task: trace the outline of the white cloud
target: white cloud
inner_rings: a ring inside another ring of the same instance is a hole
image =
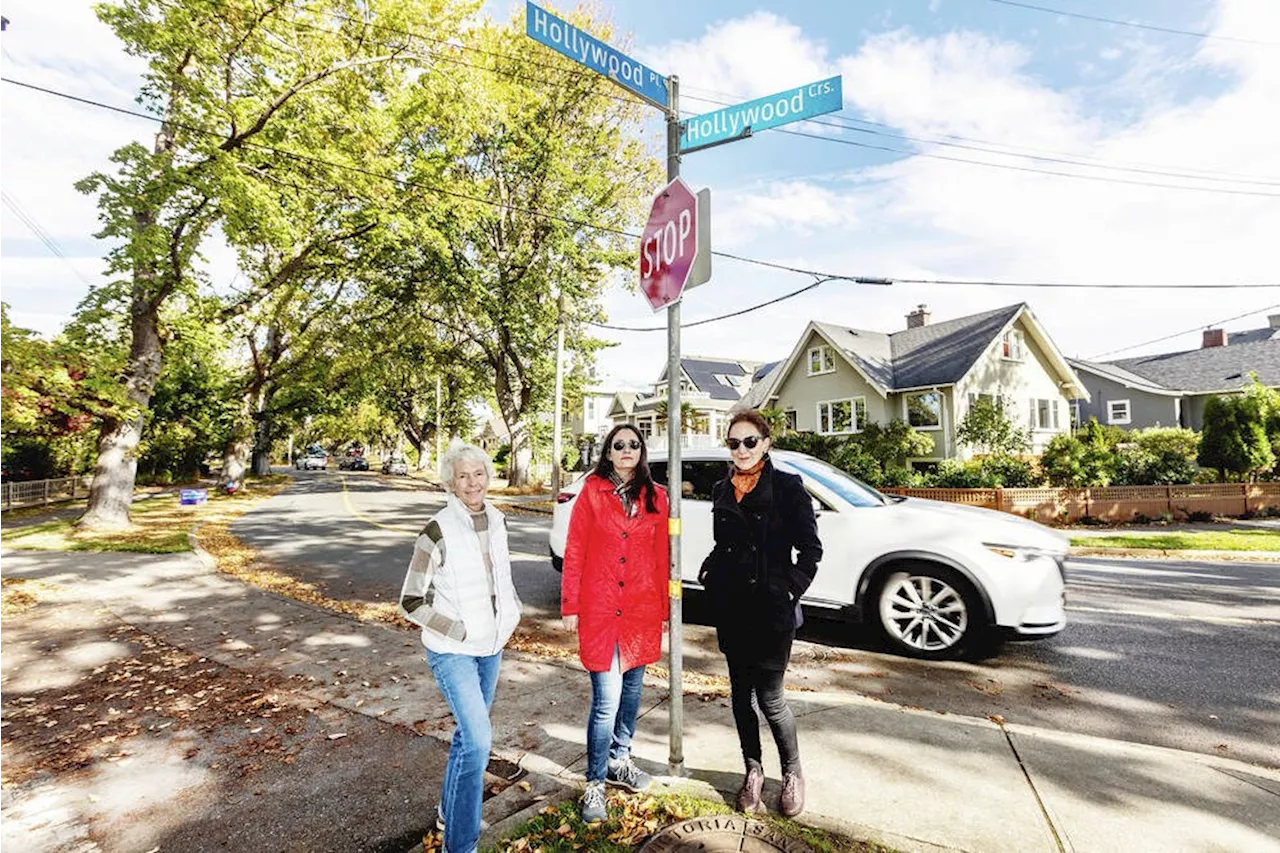
[[[799,27],[770,12],[758,11],[747,16],[722,22],[709,28],[701,39],[672,42],[659,50],[642,53],[643,58],[680,77],[682,90],[694,94],[712,94],[737,99],[754,98],[830,76],[832,67],[826,60],[827,49],[821,44],[807,38]],[[706,111],[699,105],[693,112]]]
[[[4,133],[0,143],[4,165],[4,192],[46,233],[88,281],[98,281],[108,245],[91,237],[101,228],[94,198],[78,193],[72,184],[95,171],[111,169],[110,153],[131,140],[147,140],[155,127],[147,122],[5,83],[3,89]],[[143,68],[140,62],[123,54],[113,33],[95,17],[90,4],[73,0],[42,2],[16,0],[4,6],[9,25],[4,34],[3,75],[19,81],[121,107],[137,109],[133,101]],[[39,242],[29,228],[6,206],[1,220],[6,249],[0,263],[5,301],[11,303],[14,321],[50,335],[60,329],[89,288],[62,260]],[[74,257],[85,246],[96,247],[94,257]]]
[[[1280,194],[1275,142],[1280,133],[1280,60],[1275,49],[1206,39],[1196,53],[1177,58],[1136,40],[1112,61],[1130,72],[1110,91],[1056,87],[1033,73],[1028,47],[967,30],[927,38],[901,28],[871,36],[851,55],[829,58],[824,44],[777,16],[758,13],[709,31],[700,42],[671,45],[671,59],[686,58],[701,79],[728,80],[743,94],[756,94],[820,76],[832,65],[843,73],[847,109],[911,136],[937,138],[949,135],[1004,143],[1044,154],[1167,171],[1208,171],[1269,177],[1279,185],[1231,184],[1118,170],[1109,171],[934,145],[916,149],[934,155],[1109,178],[1111,182],[1071,179],[911,155],[879,167],[851,167],[842,176],[793,174],[743,188],[721,187],[717,239],[746,254],[822,269],[915,278],[1170,284],[1279,282],[1274,235],[1280,233],[1280,199],[1134,186],[1123,181],[1184,184]],[[899,285],[884,290],[833,285],[737,320],[689,330],[685,351],[781,358],[810,317],[884,330],[903,328],[903,315],[918,302],[930,303],[936,320],[1027,300],[1067,354],[1093,355],[1280,302],[1280,288],[1248,291],[1146,290],[1132,292]],[[689,296],[685,320],[724,313],[804,285],[804,278],[746,269],[719,262],[713,283]],[[1223,34],[1280,42],[1280,6],[1266,0],[1221,0],[1214,27]],[[661,341],[629,336],[616,353],[662,361]],[[1198,331],[1154,348],[1158,350],[1198,347]],[[1208,77],[1197,94],[1187,95],[1187,72]],[[782,72],[750,58],[778,54]],[[735,48],[731,34],[746,34],[750,48]],[[1266,323],[1258,317],[1230,324],[1243,329]],[[799,199],[798,215],[779,200]],[[849,163],[863,160],[850,148]],[[909,144],[884,137],[885,145]]]

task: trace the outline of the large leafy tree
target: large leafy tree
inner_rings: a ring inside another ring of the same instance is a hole
[[[161,122],[152,145],[128,144],[114,154],[117,172],[95,174],[78,183],[81,191],[98,195],[104,236],[116,244],[108,258],[113,281],[93,294],[96,306],[128,316],[127,357],[120,376],[126,405],[102,420],[90,503],[80,523],[96,528],[127,525],[137,463],[136,453],[171,332],[164,323],[164,306],[178,294],[196,294],[203,282],[193,267],[203,241],[215,224],[256,203],[267,185],[309,180],[310,154],[327,151],[380,102],[380,92],[398,83],[398,70],[415,58],[407,41],[375,39],[375,25],[390,31],[427,21],[452,29],[461,11],[448,0],[389,0],[374,10],[357,0],[323,0],[303,5],[285,0],[194,0],[180,4],[155,0],[124,0],[99,7],[99,15],[131,53],[148,63],[139,102]]]
[[[413,283],[412,302],[416,311],[468,341],[468,352],[488,370],[499,415],[511,434],[510,481],[517,485],[527,482],[531,451],[531,424],[536,413],[548,411],[553,383],[556,323],[565,321],[567,349],[580,350],[590,346],[584,321],[594,317],[604,284],[633,259],[632,241],[613,232],[633,225],[644,200],[659,183],[657,162],[637,140],[641,109],[606,79],[582,71],[526,37],[522,20],[505,26],[484,23],[468,34],[468,44],[484,51],[438,74],[425,76],[402,114],[408,136],[406,171],[417,184],[444,190],[448,195],[422,191],[411,195],[418,238],[403,256],[401,283]],[[574,22],[607,38],[610,33],[583,15]],[[530,68],[563,68],[531,75]],[[464,102],[451,94],[466,91]]]

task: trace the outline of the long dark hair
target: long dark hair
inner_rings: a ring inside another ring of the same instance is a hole
[[[656,502],[656,491],[648,464],[647,448],[644,438],[633,424],[622,423],[615,426],[606,436],[601,453],[594,470],[595,474],[607,480],[614,474],[614,467],[609,455],[614,439],[621,430],[631,431],[640,443],[640,458],[632,477],[627,486],[627,494],[633,503],[637,503],[643,492],[645,511],[649,513],[657,512]]]

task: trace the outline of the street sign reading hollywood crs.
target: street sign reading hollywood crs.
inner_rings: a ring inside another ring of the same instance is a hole
[[[654,310],[658,311],[679,300],[698,255],[698,199],[682,179],[676,178],[655,196],[647,223],[641,237],[640,250],[640,281],[641,289]]]
[[[840,110],[843,105],[841,76],[837,76],[687,119],[682,122],[680,150],[684,153],[739,139],[764,130]]]

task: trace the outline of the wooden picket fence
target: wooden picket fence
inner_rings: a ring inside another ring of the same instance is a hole
[[[995,509],[1024,516],[1040,522],[1075,522],[1085,517],[1114,522],[1128,522],[1139,516],[1155,519],[1167,513],[1177,520],[1185,520],[1194,513],[1206,513],[1216,516],[1238,516],[1270,509],[1280,509],[1280,482],[1204,484],[1157,486],[1128,486],[1077,488],[998,488],[976,489],[926,488],[883,488],[881,492]]]
[[[6,482],[0,483],[0,510],[8,510],[29,506],[73,500],[86,495],[92,478],[89,474],[80,476],[31,481]]]

